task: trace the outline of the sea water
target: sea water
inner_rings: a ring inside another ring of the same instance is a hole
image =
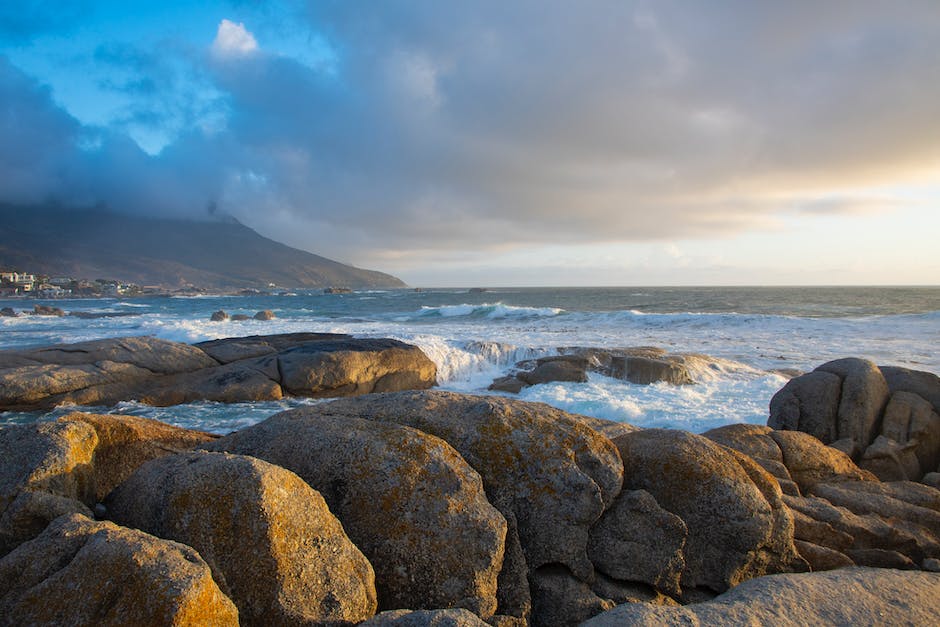
[[[569,411],[645,426],[680,428],[699,432],[728,423],[766,423],[769,399],[787,380],[777,371],[807,371],[829,360],[849,356],[868,358],[881,365],[897,365],[940,374],[940,287],[848,288],[728,288],[631,287],[625,288],[512,288],[471,291],[466,289],[366,290],[334,295],[315,291],[268,296],[166,297],[128,299],[0,300],[0,308],[29,309],[35,304],[48,304],[72,311],[120,316],[93,318],[26,316],[0,319],[0,350],[132,335],[150,335],[174,341],[193,342],[226,337],[306,331],[350,334],[359,337],[391,337],[417,345],[437,364],[439,389],[485,394],[491,380],[509,371],[520,360],[555,354],[560,347],[617,347],[656,346],[671,352],[702,352],[716,358],[718,366],[695,373],[695,386],[640,385],[592,374],[587,383],[552,383],[525,388],[518,398],[544,402]],[[275,402],[225,404],[204,402],[156,409],[134,403],[98,410],[147,416],[183,426],[225,433],[257,422],[278,411],[316,402],[308,399],[291,399]],[[211,313],[220,309],[232,314],[273,310],[275,320],[210,322]],[[53,418],[76,408],[63,407],[46,414],[0,413],[0,424]]]

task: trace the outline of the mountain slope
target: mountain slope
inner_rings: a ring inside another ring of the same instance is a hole
[[[114,279],[146,285],[177,287],[189,284],[209,288],[258,288],[273,283],[280,287],[403,287],[404,283],[392,275],[353,267],[270,240],[232,219],[201,222],[122,215],[99,210],[57,210],[0,206],[0,269],[14,269],[48,275]]]

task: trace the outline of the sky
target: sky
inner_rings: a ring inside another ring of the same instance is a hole
[[[77,208],[102,205],[121,212],[204,220],[223,212],[278,241],[348,263],[393,273],[414,286],[623,285],[939,284],[940,272],[940,4],[935,0],[844,0],[779,2],[670,0],[362,1],[24,1],[0,3],[0,202]]]

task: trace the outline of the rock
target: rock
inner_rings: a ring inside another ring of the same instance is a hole
[[[238,614],[234,605],[217,587],[206,564],[192,548],[104,522],[95,522],[76,514],[57,518],[42,534],[0,559],[0,614],[5,624],[131,625],[238,625]]]
[[[360,624],[360,627],[489,627],[489,625],[474,614],[465,609],[459,608],[439,610],[420,610],[414,611],[405,609],[385,611]]]
[[[940,377],[930,372],[911,370],[903,367],[883,366],[880,369],[892,394],[902,391],[913,393],[930,402],[936,412],[940,414]]]
[[[488,389],[494,391],[508,392],[509,393],[517,394],[528,385],[514,375],[507,375],[496,379],[489,385]]]
[[[34,305],[33,310],[33,315],[48,316],[56,316],[61,317],[66,315],[65,311],[61,309],[61,308],[43,305]]]
[[[579,382],[587,382],[587,360],[582,358],[560,356],[539,359],[536,366],[532,371],[519,373],[516,377],[528,386],[558,381]]]
[[[98,439],[94,452],[94,461],[92,467],[95,489],[95,500],[100,501],[144,463],[156,458],[194,448],[219,437],[208,433],[179,428],[154,420],[132,416],[87,414],[75,412],[60,418],[58,423],[77,422],[89,424],[94,428]]]
[[[939,489],[940,489],[940,472],[932,472],[927,474],[922,478],[921,482],[926,485]]]
[[[518,522],[519,538],[529,570],[553,563],[564,565],[579,579],[590,582],[594,569],[587,555],[588,530],[620,491],[622,472],[620,456],[611,442],[583,423],[580,418],[540,403],[531,403],[491,396],[482,397],[444,392],[405,392],[340,400],[310,408],[327,419],[341,416],[356,416],[370,420],[407,425],[444,439],[482,476],[490,502],[513,514]]]
[[[730,424],[707,431],[702,435],[717,443],[734,449],[756,459],[770,460],[783,463],[783,455],[778,445],[771,435],[774,431],[770,427],[750,424]]]
[[[910,444],[919,466],[917,476],[908,475],[907,479],[915,479],[936,469],[940,463],[940,417],[931,404],[917,394],[904,391],[896,391],[891,397],[885,410],[882,426],[882,435],[901,445]]]
[[[0,457],[4,462],[0,469],[0,512],[23,491],[41,491],[94,504],[94,481],[91,467],[98,438],[94,428],[82,423],[64,422],[60,423],[36,423],[6,426],[0,430]]]
[[[132,365],[105,361],[95,365],[58,366],[48,365],[22,366],[0,372],[0,407],[14,409],[32,409],[34,405],[47,406],[55,406],[48,399],[54,396],[64,394],[102,384],[141,379],[150,376],[149,372]]]
[[[67,394],[86,395],[94,402],[99,399],[90,391],[102,386],[137,384],[160,375],[190,372],[219,365],[216,361],[198,349],[187,345],[144,337],[104,340],[0,354],[0,362],[19,364],[0,370],[0,409],[15,409],[34,410],[38,408],[51,407],[68,402]]]
[[[823,498],[813,497],[796,497],[784,496],[785,502],[793,511],[797,526],[796,535],[801,539],[844,552],[848,549],[876,549],[893,551],[906,555],[916,562],[922,561],[925,557],[940,556],[940,544],[928,530],[921,526],[899,519],[886,520],[875,514],[856,515],[844,507],[838,507]],[[800,514],[824,525],[808,526],[801,524]],[[839,533],[835,535],[826,535],[827,527]],[[850,541],[844,541],[847,535]]]
[[[568,414],[573,418],[597,432],[611,439],[620,435],[637,431],[639,428],[628,423],[620,422],[588,416],[573,414]]]
[[[233,321],[246,321],[251,319],[250,315],[244,314],[235,314],[231,316],[230,320]]]
[[[842,382],[838,376],[828,372],[817,370],[792,379],[772,397],[770,404],[770,416],[767,424],[774,429],[800,431],[810,434],[826,444],[839,439],[837,421]]]
[[[884,568],[900,570],[916,570],[917,566],[911,559],[904,555],[895,551],[880,549],[848,549],[846,552],[856,565],[877,568]]]
[[[920,525],[933,534],[935,538],[940,538],[940,511],[920,505],[909,503],[886,491],[879,492],[855,489],[855,485],[851,483],[830,484],[818,483],[812,488],[812,494],[825,499],[835,505],[844,507],[859,515],[874,514],[885,519],[899,519]],[[924,490],[933,490],[923,485]]]
[[[290,471],[250,457],[204,452],[191,452],[164,457],[145,464],[107,498],[106,505],[113,521],[192,546],[208,563],[219,586],[237,604],[241,624],[318,624],[331,621],[360,622],[376,613],[374,574],[367,560],[350,541],[320,495]]]
[[[790,494],[799,494],[799,489],[792,479],[790,472],[784,464],[782,451],[772,436],[773,429],[764,426],[745,424],[732,424],[707,431],[702,435],[722,445],[736,450],[749,456],[765,470],[776,478],[783,492]]]
[[[352,293],[352,289],[344,287],[328,287],[323,290],[323,294],[341,294]]]
[[[546,565],[534,570],[530,575],[530,582],[533,605],[531,624],[538,626],[566,627],[578,625],[589,618],[614,607],[613,601],[599,598],[592,590],[588,584],[575,577],[566,567],[559,565]]]
[[[78,500],[45,492],[24,491],[19,493],[0,515],[0,556],[5,555],[21,544],[39,535],[50,522],[63,515],[75,513],[91,518],[94,514],[88,507]]]
[[[259,335],[211,340],[193,345],[203,351],[217,361],[222,364],[269,355],[310,342],[327,341],[352,340],[351,336],[344,334],[314,333],[286,333],[288,334]]]
[[[311,342],[280,352],[278,358],[282,386],[291,394],[318,397],[348,396],[376,392],[389,392],[407,389],[425,389],[436,385],[436,366],[419,348],[392,339],[360,339]]]
[[[655,359],[644,357],[625,357],[623,368],[623,378],[635,384],[649,384],[657,382],[664,382],[676,385],[685,385],[694,383],[690,373],[682,364],[662,359]]]
[[[870,473],[857,467],[848,456],[836,449],[824,445],[816,438],[808,434],[797,431],[775,431],[769,434],[779,448],[783,457],[783,462],[792,478],[804,493],[817,483],[825,481],[831,483],[841,481],[877,481],[876,477]]]
[[[882,481],[897,481],[916,480],[922,476],[920,465],[914,450],[916,443],[901,444],[880,434],[870,446],[863,453],[858,464],[859,468],[869,471]]]
[[[597,570],[614,579],[632,582],[643,582],[658,590],[674,596],[681,595],[680,578],[685,566],[683,551],[689,531],[682,519],[661,508],[650,494],[643,490],[624,490],[591,529],[588,547],[588,554]]]
[[[4,307],[0,309],[0,317],[17,317],[20,315],[10,307]]]
[[[256,313],[253,317],[256,320],[263,321],[267,321],[275,319],[276,317],[273,311],[269,310],[263,310]]]
[[[876,625],[887,624],[929,625],[940,623],[940,574],[863,568],[845,568],[818,573],[778,574],[747,581],[709,602],[681,607],[667,607],[639,604],[621,605],[584,623],[584,627],[599,627],[628,625],[647,626],[714,625],[774,625],[780,627],[802,627],[806,625]]]
[[[811,567],[811,571],[815,572],[847,567],[854,566],[855,562],[850,557],[836,550],[801,540],[795,540],[794,543],[801,557],[807,561]]]
[[[680,605],[677,601],[645,584],[615,580],[607,577],[602,573],[598,572],[595,580],[591,587],[594,593],[601,599],[609,599],[616,604],[629,603],[648,603],[660,605]]]
[[[931,572],[936,572],[940,573],[940,559],[934,558],[927,558],[923,560],[921,566],[923,570]]]
[[[854,538],[847,533],[837,530],[831,524],[810,517],[798,509],[792,509],[794,521],[794,538],[798,540],[834,550],[842,551],[853,546]]]
[[[18,352],[0,352],[0,409],[35,410],[67,404],[90,405],[112,405],[129,399],[160,407],[196,401],[236,402],[280,399],[285,392],[309,396],[338,396],[371,392],[430,387],[435,384],[436,366],[416,347],[393,340],[350,338],[328,334],[286,334],[221,340],[192,346],[148,338],[122,338]]]
[[[822,364],[817,370],[835,374],[842,379],[842,387],[838,413],[837,428],[839,438],[852,438],[863,445],[872,442],[880,431],[880,418],[889,398],[888,386],[881,372],[875,364],[869,361],[855,358],[846,358]]]
[[[706,587],[716,591],[722,591],[746,579],[767,573],[790,570],[802,563],[793,545],[793,521],[781,498],[779,487],[769,475],[753,462],[741,462],[748,459],[703,437],[679,431],[656,429],[646,429],[614,438],[624,463],[624,489],[644,489],[653,496],[662,508],[679,517],[688,528],[688,537],[683,555],[686,565],[682,575],[682,587]]]
[[[171,374],[189,372],[218,365],[218,363],[197,347],[147,336],[97,340],[70,344],[63,344],[23,351],[16,351],[12,353],[39,363],[59,366],[82,365],[92,365],[101,362],[111,362],[119,364],[129,364],[148,371],[152,374]]]
[[[265,421],[214,442],[206,448],[254,456],[292,470],[321,493],[353,541],[374,566],[380,609],[464,607],[483,617],[491,616],[497,608],[497,578],[503,561],[506,521],[486,499],[479,475],[443,440],[407,427],[342,416],[321,415],[318,406],[280,413]]]
[[[230,318],[229,314],[223,310],[219,310],[212,313],[209,320],[213,322],[228,321]]]

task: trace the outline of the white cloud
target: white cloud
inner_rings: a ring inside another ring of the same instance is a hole
[[[212,45],[212,51],[216,56],[224,58],[247,56],[258,50],[258,44],[253,34],[245,28],[243,23],[236,23],[224,18],[219,25],[216,37]]]

